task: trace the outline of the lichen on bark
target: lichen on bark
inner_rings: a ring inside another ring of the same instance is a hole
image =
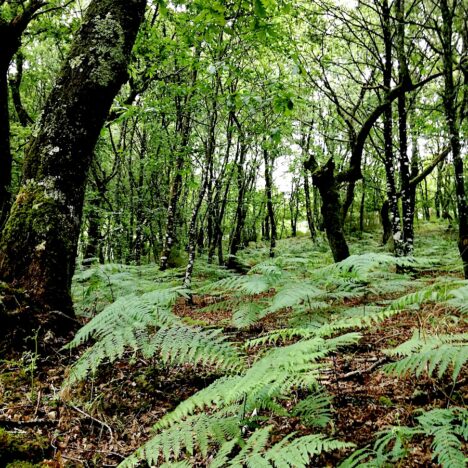
[[[11,286],[24,289],[35,306],[44,311],[57,310],[73,316],[70,292],[80,227],[87,173],[91,163],[93,150],[114,98],[127,76],[127,65],[146,4],[146,0],[92,0],[89,6],[83,24],[73,42],[69,55],[46,103],[36,132],[29,144],[26,152],[22,178],[24,182],[13,206],[0,243],[0,280],[7,281]]]

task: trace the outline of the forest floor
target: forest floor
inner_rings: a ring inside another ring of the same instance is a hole
[[[29,350],[0,360],[0,466],[19,467],[43,466],[98,467],[115,466],[147,440],[156,421],[182,401],[215,380],[220,374],[208,366],[165,366],[154,359],[148,360],[130,353],[110,366],[104,366],[96,376],[65,391],[60,388],[73,358],[69,352],[61,351],[59,344],[51,343],[47,357],[35,351],[36,345],[32,337]],[[373,442],[378,432],[390,425],[413,425],[416,409],[444,408],[451,403],[463,406],[468,396],[467,375],[460,375],[455,386],[449,377],[438,379],[427,376],[396,377],[382,371],[382,366],[390,360],[384,350],[394,347],[411,338],[414,330],[437,331],[447,333],[468,333],[468,327],[458,311],[445,305],[428,303],[417,312],[411,311],[401,313],[363,331],[361,342],[329,357],[329,369],[320,376],[321,382],[332,397],[333,420],[325,430],[335,438],[355,443],[360,448]],[[219,299],[209,294],[195,295],[192,306],[180,298],[174,306],[174,312],[188,322],[206,327],[222,327],[232,341],[241,342],[286,326],[289,310],[285,309],[266,316],[251,326],[240,329],[232,326],[232,310],[205,311],[207,305]],[[342,305],[349,308],[386,303],[421,286],[417,283],[401,292],[373,294],[342,300]],[[279,438],[294,431],[305,435],[312,432],[299,418],[271,416],[267,423],[273,425],[273,433]],[[410,455],[401,466],[410,467],[440,466],[432,461],[429,440],[421,440],[410,447]],[[439,275],[459,276],[459,270],[433,268],[417,274],[428,284]],[[337,466],[344,453],[332,453],[321,456],[312,466]],[[436,242],[440,232],[426,232],[426,245]],[[196,457],[189,460],[192,466],[207,466],[207,459]],[[257,349],[249,350],[254,360]],[[251,300],[261,298],[260,293]]]

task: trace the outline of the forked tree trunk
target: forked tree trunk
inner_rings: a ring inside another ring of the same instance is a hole
[[[350,255],[348,246],[344,235],[342,221],[342,208],[339,193],[339,189],[334,174],[335,164],[331,157],[326,165],[319,170],[313,173],[313,179],[314,185],[318,188],[322,201],[322,206],[321,210],[325,229],[327,237],[335,263],[346,259]]]
[[[136,35],[143,17],[146,0],[93,0],[88,7],[83,23],[74,40],[67,60],[47,101],[38,127],[39,133],[31,140],[26,152],[22,178],[23,184],[13,206],[0,243],[0,278],[15,287],[25,289],[32,303],[43,311],[57,310],[73,316],[72,302],[70,292],[81,222],[86,181],[95,145],[114,98],[127,76],[127,66]]]

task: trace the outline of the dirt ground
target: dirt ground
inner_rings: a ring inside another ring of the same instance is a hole
[[[156,362],[130,356],[110,366],[104,366],[97,377],[75,387],[70,393],[61,392],[61,384],[71,361],[70,357],[52,344],[46,357],[34,352],[16,353],[0,361],[0,467],[14,460],[23,460],[12,467],[48,466],[53,467],[114,467],[150,437],[152,425],[163,415],[182,401],[218,377],[208,369],[185,366],[163,368]],[[449,403],[464,405],[468,396],[467,376],[460,376],[457,384],[425,377],[400,379],[382,372],[381,368],[388,360],[381,350],[395,346],[412,336],[414,329],[422,326],[421,316],[425,327],[440,326],[440,318],[447,315],[447,310],[428,304],[419,314],[404,313],[387,320],[373,329],[363,332],[361,343],[329,358],[329,370],[322,375],[322,383],[333,397],[333,423],[325,430],[335,438],[353,442],[362,447],[373,442],[376,432],[392,424],[412,425],[415,409],[422,408],[445,407]],[[195,297],[195,304],[190,306],[180,301],[174,308],[178,315],[217,326],[228,325],[231,315],[229,311],[205,313],[198,310],[215,299],[207,297]],[[288,311],[266,317],[253,328],[237,333],[232,339],[242,340],[281,326]],[[273,425],[278,438],[294,431],[305,434],[312,432],[296,418],[279,418],[270,416],[268,423]],[[411,456],[405,467],[438,466],[432,463],[428,442],[422,442],[411,447]],[[315,461],[311,466],[336,466],[343,453],[334,453]],[[466,331],[453,321],[442,331],[452,333]],[[206,466],[206,460],[193,460],[193,465]]]

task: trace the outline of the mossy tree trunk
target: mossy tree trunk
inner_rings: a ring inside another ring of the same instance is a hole
[[[18,2],[15,3],[11,2],[7,5],[12,14],[10,22],[0,17],[0,134],[0,229],[3,227],[8,216],[11,204],[11,198],[12,158],[10,143],[10,129],[8,97],[8,81],[7,77],[10,64],[14,57],[20,49],[22,36],[28,26],[35,17],[37,17],[41,9],[47,5],[47,2],[43,0],[30,0],[27,2]],[[18,104],[17,100],[19,95],[15,94],[16,88],[12,87],[14,105]],[[19,78],[20,78],[21,68],[18,68]]]
[[[93,150],[114,98],[127,76],[127,67],[130,55],[145,9],[146,0],[93,0],[88,7],[83,24],[75,38],[70,52],[44,108],[37,133],[30,142],[26,151],[22,180],[23,184],[13,205],[0,242],[0,278],[12,286],[26,291],[33,305],[44,311],[58,310],[69,315],[73,315],[70,291],[82,215],[83,201],[88,170],[92,161]]]

